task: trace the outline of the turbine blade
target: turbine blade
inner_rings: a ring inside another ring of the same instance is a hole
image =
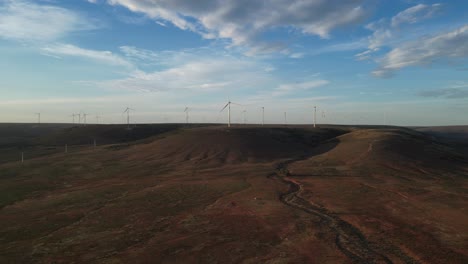
[[[224,112],[222,111],[231,103],[228,102],[221,110],[220,112]]]

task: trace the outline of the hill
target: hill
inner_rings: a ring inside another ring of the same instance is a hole
[[[139,124],[128,129],[126,125],[89,125],[59,124],[0,124],[0,163],[15,161],[19,160],[23,151],[27,159],[60,153],[63,153],[66,144],[69,151],[79,150],[91,146],[96,142],[97,145],[101,145],[134,142],[187,127],[187,125],[177,124]],[[191,125],[188,127],[197,127],[202,125]]]
[[[77,141],[98,134],[102,137],[99,141],[112,144],[75,149],[69,153],[57,152],[26,160],[23,164],[16,162],[0,163],[0,263],[67,263],[71,262],[84,263],[247,263],[466,263],[468,259],[467,229],[468,215],[463,209],[468,204],[467,159],[455,146],[410,129],[393,127],[362,127],[330,126],[315,128],[308,126],[240,126],[229,129],[222,126],[195,127],[156,126],[130,142],[125,133],[112,127],[77,129],[69,127],[39,136],[37,142],[62,145],[65,138],[77,137]]]
[[[214,127],[210,128],[201,128],[186,130],[143,145],[135,146],[127,151],[129,161],[146,160],[162,160],[168,163],[184,163],[215,166],[247,162],[266,162],[303,155],[324,140],[330,139],[347,132],[346,130],[333,128],[317,129],[296,128],[246,127],[233,128],[229,129],[224,127]]]
[[[427,135],[408,129],[395,128],[391,129],[367,129],[359,130],[337,137],[339,144],[329,151],[289,165],[289,177],[300,182],[303,187],[300,196],[320,208],[324,208],[361,231],[363,235],[374,241],[387,241],[382,245],[373,249],[378,252],[383,250],[391,261],[434,263],[442,263],[448,261],[452,263],[462,263],[467,260],[468,230],[465,224],[468,220],[468,213],[458,210],[467,204],[467,192],[468,157],[460,153],[456,147],[442,143]],[[399,244],[405,246],[394,247]]]

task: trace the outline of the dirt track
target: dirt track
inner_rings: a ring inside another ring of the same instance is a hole
[[[350,259],[353,263],[394,263],[389,256],[393,256],[400,263],[419,263],[401,251],[399,248],[392,245],[382,245],[367,240],[360,230],[349,223],[341,219],[325,208],[319,207],[312,204],[300,196],[304,190],[301,184],[293,179],[289,178],[289,172],[287,168],[289,164],[306,159],[306,155],[297,158],[292,159],[279,163],[276,167],[276,172],[269,177],[278,179],[290,186],[287,192],[280,195],[280,201],[289,206],[303,211],[309,214],[319,217],[321,223],[327,228],[329,232],[333,232],[336,236],[335,243],[338,249]]]

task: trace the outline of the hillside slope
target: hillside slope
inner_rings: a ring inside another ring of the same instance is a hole
[[[468,159],[451,146],[439,142],[421,133],[399,128],[379,130],[369,129],[356,131],[337,137],[339,143],[329,151],[292,164],[288,167],[291,179],[300,182],[303,188],[302,197],[318,207],[327,209],[362,231],[364,235],[374,241],[386,240],[386,244],[381,245],[389,258],[395,261],[403,255],[408,259],[429,263],[465,263],[468,259],[468,226],[468,214],[463,209],[468,203]]]
[[[422,134],[404,128],[290,127],[237,127],[229,129],[219,126],[213,127],[176,129],[137,141],[83,148],[67,153],[60,153],[27,160],[23,164],[12,162],[0,165],[0,262],[5,263],[212,263],[463,263],[468,261],[467,213],[464,209],[468,204],[467,158],[451,147]]]

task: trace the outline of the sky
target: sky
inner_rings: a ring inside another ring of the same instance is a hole
[[[175,0],[0,0],[0,122],[37,122],[37,113],[41,113],[41,122],[73,122],[72,114],[87,113],[87,123],[123,123],[126,119],[124,109],[131,107],[131,123],[185,122],[184,108],[188,107],[190,122],[227,122],[227,112],[219,112],[229,100],[236,103],[231,109],[233,122],[261,123],[261,107],[265,108],[265,123],[284,123],[284,112],[288,124],[313,124],[315,105],[318,123],[343,124],[382,124],[407,126],[446,125],[468,125],[468,3],[463,1],[385,0]]]

